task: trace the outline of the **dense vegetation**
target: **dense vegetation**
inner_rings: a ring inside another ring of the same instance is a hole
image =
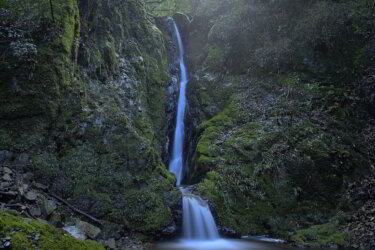
[[[119,233],[143,240],[159,239],[166,228],[177,228],[181,221],[179,192],[172,187],[176,179],[167,171],[168,153],[172,139],[177,87],[170,76],[179,71],[174,58],[176,53],[165,16],[173,16],[180,28],[186,49],[189,74],[186,144],[189,170],[185,183],[196,184],[195,192],[209,200],[219,225],[232,228],[243,234],[265,234],[288,239],[299,244],[330,246],[334,244],[370,247],[374,238],[366,233],[366,222],[375,217],[371,211],[362,215],[360,211],[369,211],[375,197],[374,185],[375,134],[375,2],[371,0],[147,0],[102,1],[10,0],[0,0],[0,164],[7,163],[22,175],[31,172],[34,176],[29,183],[40,182],[48,186],[49,192],[57,194],[81,210],[104,221],[102,239],[114,237]],[[1,224],[12,218],[25,230],[20,232],[21,248],[32,243],[23,240],[23,232],[52,232],[51,228],[29,221],[24,226],[21,218],[5,213],[0,216]],[[26,154],[28,159],[20,169],[18,157]],[[58,231],[54,232],[59,240],[68,240]],[[1,238],[10,232],[5,229],[0,230]]]

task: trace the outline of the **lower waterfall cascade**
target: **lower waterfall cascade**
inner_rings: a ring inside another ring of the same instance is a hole
[[[184,239],[192,239],[209,240],[218,239],[219,237],[214,219],[209,208],[208,204],[199,197],[195,195],[190,194],[186,189],[180,188],[181,192],[183,195],[183,235]]]

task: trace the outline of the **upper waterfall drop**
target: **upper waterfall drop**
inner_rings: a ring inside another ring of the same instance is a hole
[[[169,164],[169,171],[175,174],[177,179],[176,184],[180,186],[183,179],[184,169],[184,158],[183,154],[184,136],[184,127],[185,105],[186,102],[185,97],[185,91],[188,80],[187,72],[184,61],[184,50],[182,40],[177,26],[175,22],[173,21],[174,28],[178,43],[179,51],[180,77],[180,90],[178,102],[177,113],[176,125],[173,143],[173,147],[172,156],[171,160]]]

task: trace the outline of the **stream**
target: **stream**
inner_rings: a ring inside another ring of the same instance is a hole
[[[271,242],[267,242],[259,240],[247,239],[235,240],[226,239],[208,240],[181,240],[173,242],[162,243],[155,246],[155,249],[160,250],[214,250],[296,250],[302,248],[296,248],[292,247],[279,243]],[[309,248],[309,250],[318,250],[314,248]],[[324,249],[319,248],[319,250],[323,250]],[[263,239],[266,240],[266,238]]]

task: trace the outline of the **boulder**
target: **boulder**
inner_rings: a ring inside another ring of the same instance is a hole
[[[42,213],[40,208],[38,207],[33,207],[31,208],[30,209],[30,213],[32,216],[37,217],[41,216]]]
[[[6,167],[4,167],[3,170],[4,173],[7,174],[12,174],[13,173],[12,170]]]
[[[98,236],[101,231],[101,229],[91,224],[77,219],[76,222],[76,227],[86,235],[87,235],[89,238],[94,239]]]
[[[165,228],[162,232],[162,238],[171,238],[176,236],[178,231],[178,228],[174,222],[173,225],[171,225]]]
[[[9,182],[8,182],[4,181],[6,182],[0,182],[0,189],[4,189],[9,187],[10,185],[11,187],[11,183]]]
[[[48,190],[47,186],[44,185],[40,183],[35,182],[37,183],[33,183],[33,187],[34,187],[43,191],[47,191]]]
[[[114,238],[112,238],[108,239],[105,243],[105,247],[106,246],[110,249],[116,249],[116,242]]]
[[[24,196],[26,200],[31,201],[35,201],[37,199],[37,195],[34,191],[30,191],[28,192],[24,195]]]
[[[10,174],[7,173],[3,175],[2,179],[7,182],[11,182],[13,180],[10,175]]]
[[[44,199],[42,203],[42,207],[43,213],[47,216],[51,215],[56,209],[57,207],[56,203],[52,200]]]
[[[242,235],[233,229],[228,227],[222,226],[218,226],[218,231],[221,236],[225,238],[240,238],[241,236]]]

